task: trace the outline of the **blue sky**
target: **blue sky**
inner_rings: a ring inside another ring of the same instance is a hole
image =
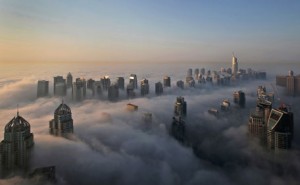
[[[267,62],[271,61],[278,62],[299,61],[300,54],[300,1],[293,0],[289,1],[277,0],[223,0],[201,1],[192,0],[188,1],[178,0],[91,0],[87,1],[79,0],[70,1],[64,0],[41,0],[37,1],[31,0],[0,0],[0,59],[2,63],[8,61],[38,61],[42,62],[53,61],[101,61],[105,62],[120,61],[139,61],[143,62],[160,61],[197,61],[220,62],[229,59],[233,50],[239,59],[248,62]]]

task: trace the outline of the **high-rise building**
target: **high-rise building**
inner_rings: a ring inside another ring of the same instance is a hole
[[[232,60],[232,74],[235,78],[237,76],[238,70],[238,64],[237,59],[234,55],[233,53]]]
[[[185,138],[185,121],[181,118],[183,117],[178,116],[174,116],[173,119],[171,127],[171,135],[176,139],[181,142],[184,142]]]
[[[102,93],[102,85],[101,81],[95,81],[92,93],[94,94],[92,95],[98,98],[101,97]]]
[[[131,74],[129,78],[129,83],[132,83],[133,84],[133,88],[136,89],[138,88],[137,75],[135,74]]]
[[[182,88],[180,89],[184,89],[184,82],[181,80],[180,80],[176,82],[177,87]]]
[[[200,75],[205,75],[205,68],[201,68],[200,73],[202,74]]]
[[[157,82],[156,84],[155,82],[155,91],[156,95],[161,95],[163,92],[163,86],[161,82]]]
[[[134,87],[133,83],[129,83],[126,88],[127,96],[129,98],[134,98],[135,96]]]
[[[187,73],[187,77],[193,77],[193,71],[190,67],[190,69],[188,69]]]
[[[267,136],[268,146],[270,149],[274,149],[275,151],[279,150],[283,150],[290,149],[291,147],[293,136],[293,123],[294,125],[293,117],[293,113],[288,111],[289,110],[285,107],[283,106],[278,109],[272,109],[269,119],[267,127]]]
[[[140,87],[141,85],[141,95],[144,96],[148,94],[149,94],[149,83],[147,79],[143,79],[141,82]]]
[[[38,99],[40,97],[45,97],[49,95],[49,81],[41,80],[38,81],[37,90],[37,95]]]
[[[242,91],[237,91],[233,93],[233,97],[234,103],[239,105],[239,107],[244,108],[245,106],[246,100],[245,93]]]
[[[1,141],[0,145],[1,167],[3,171],[7,172],[11,170],[25,169],[28,167],[28,163],[30,155],[30,150],[34,144],[33,135],[31,132],[29,122],[19,115],[19,112],[17,112],[17,116],[7,123],[4,129],[4,140]]]
[[[117,101],[119,97],[119,89],[117,84],[113,84],[109,86],[108,91],[108,99],[111,101]]]
[[[198,69],[197,67],[194,71],[194,76],[196,80],[198,80],[200,75],[199,67]]]
[[[76,78],[76,80],[73,84],[72,92],[72,96],[73,100],[78,101],[83,101],[81,100],[85,99],[86,95],[86,82],[84,78],[80,79],[82,78]]]
[[[57,108],[54,113],[54,119],[52,119],[49,123],[49,130],[50,134],[57,136],[69,137],[68,136],[73,133],[73,124],[72,113],[70,107],[63,102],[57,107]]]
[[[66,80],[61,76],[57,76],[55,77],[54,78],[54,96],[66,96],[67,91]]]
[[[87,89],[88,89],[92,90],[94,86],[95,80],[91,79],[88,79],[87,82]]]
[[[67,76],[67,88],[72,88],[73,81],[73,77],[71,73],[69,72]]]
[[[111,85],[111,82],[109,76],[103,76],[105,77],[101,78],[102,88],[102,90],[107,91],[109,86]]]
[[[117,77],[117,84],[119,88],[120,89],[124,90],[125,86],[125,82],[124,77]]]
[[[185,117],[187,113],[187,105],[183,97],[179,96],[181,97],[177,97],[174,107],[174,115],[176,116]]]
[[[276,76],[276,85],[281,86],[286,88],[286,94],[290,96],[300,96],[300,75],[294,76],[294,72],[290,70],[288,76]]]
[[[165,76],[163,79],[163,83],[164,87],[171,87],[171,78],[169,76]]]

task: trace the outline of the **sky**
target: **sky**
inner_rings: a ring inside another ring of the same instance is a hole
[[[220,62],[227,61],[234,51],[239,60],[247,62],[299,62],[300,53],[300,18],[300,2],[296,0],[287,1],[277,0],[255,0],[251,1],[241,0],[186,1],[180,0],[153,0],[149,1],[133,0],[91,0],[87,1],[79,0],[70,1],[64,0],[42,0],[38,1],[30,0],[25,1],[19,0],[0,0],[0,63],[4,64],[16,62],[20,63],[79,62],[143,62],[185,62],[189,61],[204,62]]]

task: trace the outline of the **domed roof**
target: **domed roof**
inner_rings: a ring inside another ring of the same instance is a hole
[[[65,104],[63,103],[65,102],[62,102],[55,111],[54,114],[59,115],[71,114],[71,110],[69,106]]]
[[[17,116],[13,118],[10,122],[6,124],[5,128],[5,132],[13,132],[11,131],[18,132],[23,131],[30,128],[30,126],[29,122],[24,119],[23,117],[19,116],[19,113],[17,113]]]

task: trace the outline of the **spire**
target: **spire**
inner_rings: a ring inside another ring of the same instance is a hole
[[[234,52],[232,52],[232,56],[235,57]]]
[[[19,116],[19,105],[17,103],[17,116]]]
[[[62,104],[64,104],[64,99],[62,97]]]

